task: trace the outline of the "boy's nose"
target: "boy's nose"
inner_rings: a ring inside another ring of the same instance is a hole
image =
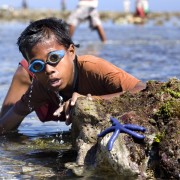
[[[55,73],[55,71],[54,67],[48,64],[46,64],[45,67],[45,74],[48,75],[52,74],[54,71]]]

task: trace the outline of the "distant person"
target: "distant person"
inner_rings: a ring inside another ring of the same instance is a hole
[[[135,16],[142,18],[145,18],[147,14],[149,9],[148,2],[147,0],[136,0],[136,5]]]
[[[130,4],[131,6],[130,0],[123,0],[124,12],[126,13],[130,13]]]
[[[147,16],[149,12],[149,4],[148,0],[143,0],[143,6],[145,15]]]
[[[102,25],[97,8],[98,6],[98,0],[79,0],[77,7],[75,10],[75,11],[72,12],[67,20],[67,24],[69,24],[70,35],[73,36],[76,26],[77,26],[82,22],[86,20],[88,20],[90,24],[90,28],[97,30],[99,36],[102,42],[105,42],[106,40],[106,38],[104,30],[102,26]]]
[[[66,9],[66,0],[61,0],[61,11],[65,11]]]
[[[66,121],[67,125],[71,124],[72,113],[71,110],[74,106],[78,97],[86,97],[93,99],[111,99],[114,97],[118,97],[126,91],[133,93],[139,92],[147,86],[138,79],[107,61],[101,58],[90,55],[84,55],[80,56],[76,54],[76,47],[71,38],[66,24],[63,20],[54,18],[47,18],[31,22],[21,34],[17,43],[21,52],[25,59],[21,61],[19,66],[16,71],[9,89],[2,106],[0,117],[0,134],[3,134],[13,130],[16,130],[26,116],[33,111],[35,111],[42,122],[53,120],[56,121]]]
[[[24,9],[28,9],[27,1],[25,0],[23,0],[22,3],[22,8]]]

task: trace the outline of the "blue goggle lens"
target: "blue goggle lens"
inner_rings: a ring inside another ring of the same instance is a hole
[[[54,51],[49,53],[47,61],[45,62],[41,60],[37,60],[39,59],[33,61],[29,66],[29,70],[34,73],[42,72],[44,69],[46,64],[53,65],[54,65],[58,64],[63,57],[64,57],[65,53],[65,51],[63,50],[59,50],[61,51]]]
[[[41,72],[44,70],[45,64],[43,61],[39,60],[36,60],[32,62],[29,66],[29,70],[34,73]]]

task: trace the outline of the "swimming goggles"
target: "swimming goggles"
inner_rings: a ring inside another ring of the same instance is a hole
[[[45,63],[43,60],[36,59],[31,62],[28,68],[30,69],[28,70],[34,73],[38,73],[44,71],[45,67],[46,64],[53,65],[57,65],[64,56],[65,55],[65,51],[63,50],[56,50],[58,51],[53,51],[48,54],[48,57]]]

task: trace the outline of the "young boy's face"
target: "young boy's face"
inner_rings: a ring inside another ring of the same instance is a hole
[[[45,87],[50,89],[54,91],[58,91],[60,90],[66,92],[70,91],[73,83],[74,73],[74,65],[73,61],[75,57],[75,50],[73,45],[72,45],[67,49],[63,46],[57,43],[57,41],[53,37],[51,38],[46,40],[35,45],[30,51],[26,53],[29,61],[29,64],[33,64],[31,63],[36,60],[41,60],[42,62],[46,62],[48,58],[48,56],[51,52],[55,52],[55,53],[59,51],[62,52],[64,51],[64,55],[57,64],[52,65],[48,64],[45,64],[43,71],[35,73],[35,75],[38,81],[44,85]]]

